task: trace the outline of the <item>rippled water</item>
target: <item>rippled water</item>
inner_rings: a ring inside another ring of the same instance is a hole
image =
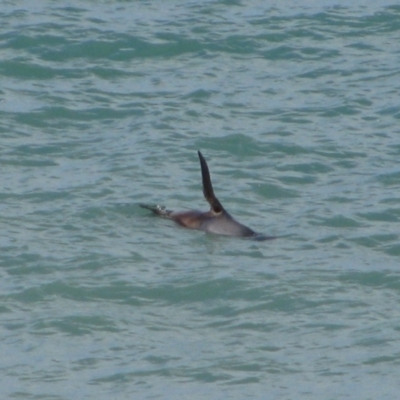
[[[295,2],[175,1],[167,2],[145,1],[59,2],[21,0],[0,5],[0,198],[1,390],[3,399],[130,399],[134,398],[191,399],[396,399],[400,390],[400,248],[398,226],[400,215],[399,55],[400,7],[393,2],[354,2],[351,6],[333,2]],[[172,209],[208,209],[202,194],[197,149],[201,150],[208,161],[216,193],[226,208],[239,220],[258,232],[279,236],[274,242],[259,242],[214,236],[182,229],[139,208],[138,202],[161,203]]]

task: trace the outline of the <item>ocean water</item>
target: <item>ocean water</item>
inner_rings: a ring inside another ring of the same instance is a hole
[[[19,0],[0,3],[0,355],[0,399],[88,400],[119,399],[397,399],[400,391],[400,99],[400,7],[396,2],[286,1],[69,1]],[[208,209],[202,194],[198,148],[208,161],[216,195],[234,217],[258,232],[278,236],[278,240],[263,242],[215,236],[181,228],[138,207],[138,203],[159,203],[171,209]]]

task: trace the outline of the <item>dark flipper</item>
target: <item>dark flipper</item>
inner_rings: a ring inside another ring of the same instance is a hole
[[[170,218],[170,213],[171,215],[172,211],[168,210],[163,206],[157,205],[151,205],[140,203],[139,206],[143,208],[147,209],[151,211],[155,214],[165,218]]]
[[[200,161],[202,174],[203,188],[203,192],[206,199],[209,203],[213,212],[218,214],[225,211],[223,207],[219,201],[214,194],[212,185],[209,171],[208,166],[203,156],[199,150],[198,154]]]

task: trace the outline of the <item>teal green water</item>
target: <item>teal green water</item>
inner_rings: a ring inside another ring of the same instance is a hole
[[[400,390],[400,245],[399,238],[400,203],[399,55],[400,7],[393,2],[301,2],[188,1],[74,1],[63,7],[59,2],[22,0],[0,4],[0,318],[0,391],[2,399],[308,399],[396,399]],[[173,209],[208,209],[202,194],[197,149],[201,150],[208,161],[216,193],[226,208],[241,222],[262,233],[279,236],[274,242],[259,242],[214,236],[182,229],[137,207],[138,202],[159,203]]]

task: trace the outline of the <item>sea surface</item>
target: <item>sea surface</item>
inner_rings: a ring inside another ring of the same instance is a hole
[[[322,399],[393,400],[400,396],[400,8],[397,1],[151,1],[73,1],[18,0],[0,2],[0,398],[16,400],[241,399],[312,400]],[[203,197],[197,150],[201,150],[208,162],[216,194],[231,215],[258,232],[279,238],[264,242],[205,234],[199,231],[183,229],[140,208],[139,203],[161,204],[171,209],[209,209]]]

